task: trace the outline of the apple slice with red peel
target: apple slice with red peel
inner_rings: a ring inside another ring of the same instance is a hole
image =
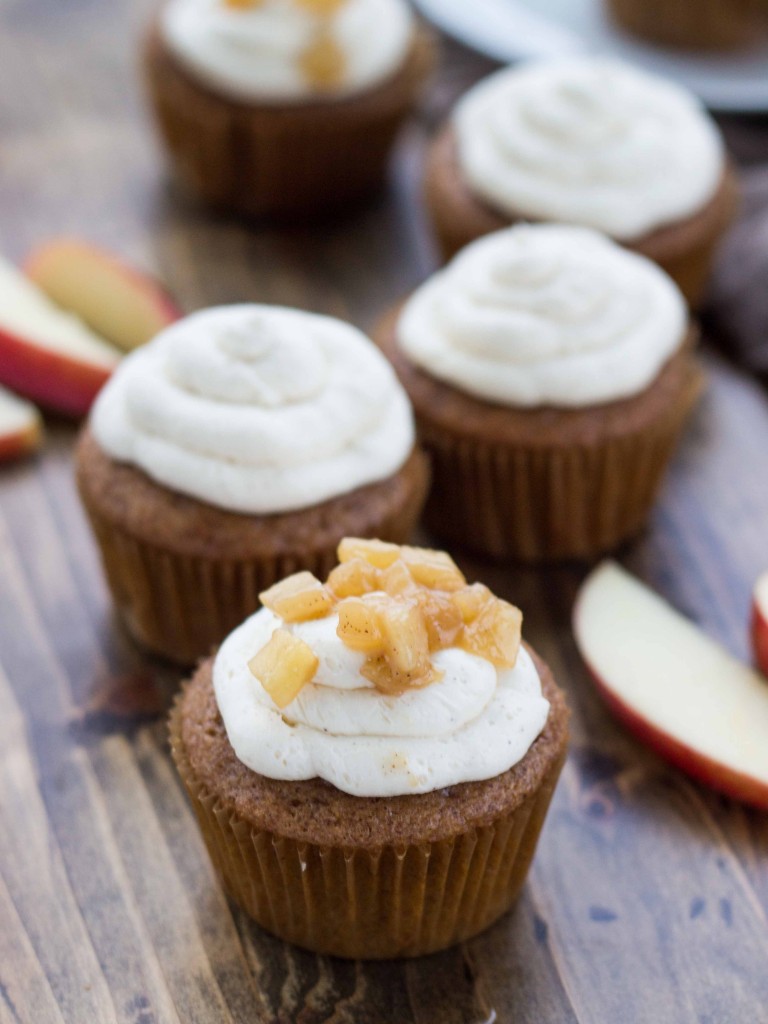
[[[120,359],[121,353],[103,340],[76,318],[57,307],[26,277],[6,260],[0,260],[0,383],[47,408],[70,415],[83,416]]]
[[[751,634],[752,646],[757,666],[764,675],[768,676],[768,572],[764,572],[758,579],[753,590],[751,617]]]
[[[130,350],[143,344],[181,316],[180,312],[166,292],[155,280],[135,269],[126,265],[113,255],[89,243],[74,239],[59,239],[48,242],[29,256],[24,268],[27,275],[50,299],[62,308],[77,315],[86,325],[109,342],[124,350]]]
[[[587,578],[577,597],[573,619],[576,642],[590,672],[610,708],[623,723],[654,750],[691,776],[734,798],[768,810],[768,683],[757,673],[738,660],[638,580],[613,562],[604,562]]]
[[[16,396],[0,386],[0,463],[27,455],[39,448],[43,438],[43,429],[41,416],[34,405]]]

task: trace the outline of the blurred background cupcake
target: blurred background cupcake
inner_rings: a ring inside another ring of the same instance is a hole
[[[100,547],[106,574],[118,611],[129,631],[147,648],[185,665],[204,655],[258,605],[258,594],[279,578],[304,568],[324,577],[334,563],[337,544],[346,533],[405,541],[418,519],[427,489],[427,461],[415,445],[411,407],[390,366],[371,342],[352,326],[331,318],[278,307],[244,305],[205,310],[184,319],[124,360],[99,396],[76,450],[79,489]]]
[[[417,102],[434,60],[433,38],[416,21],[405,0],[167,0],[147,35],[144,61],[151,102],[178,179],[194,193],[215,208],[253,216],[296,218],[319,215],[367,197],[382,184],[396,133]]]
[[[521,220],[563,222],[593,228],[657,262],[671,275],[691,304],[699,303],[710,271],[714,250],[734,216],[737,185],[718,128],[698,101],[680,86],[611,59],[581,57],[525,63],[493,74],[466,93],[431,146],[424,183],[427,203],[443,254],[448,258],[473,239]]]
[[[534,561],[596,556],[636,534],[645,523],[680,431],[702,387],[701,373],[690,353],[694,339],[683,297],[670,278],[653,263],[588,229],[557,225],[519,226],[478,239],[423,285],[382,326],[376,337],[393,363],[413,403],[421,438],[432,458],[433,484],[426,510],[426,525],[442,540],[495,557]]]
[[[606,0],[608,10],[619,26],[636,36],[651,43],[688,50],[731,51],[750,46],[768,33],[768,3],[763,0],[664,0]]]

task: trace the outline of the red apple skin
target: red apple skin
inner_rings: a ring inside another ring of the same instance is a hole
[[[752,604],[750,632],[753,653],[757,667],[764,675],[768,676],[768,618],[757,595],[757,586],[756,586]]]
[[[768,810],[768,787],[758,780],[734,771],[721,763],[712,760],[662,731],[623,702],[604,682],[585,657],[586,668],[609,709],[618,720],[641,741],[670,763],[698,781],[730,797],[763,810]]]
[[[98,392],[111,374],[111,369],[78,361],[30,342],[11,333],[0,326],[0,383],[21,395],[49,409],[74,417],[81,417],[88,412]]]

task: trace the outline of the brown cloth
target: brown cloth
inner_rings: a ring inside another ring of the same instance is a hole
[[[742,174],[743,195],[740,218],[721,246],[711,286],[706,312],[708,321],[719,339],[738,363],[768,380],[768,166],[764,165]]]

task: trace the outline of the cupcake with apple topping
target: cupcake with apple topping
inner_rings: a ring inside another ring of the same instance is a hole
[[[153,110],[179,180],[212,207],[251,216],[296,219],[323,214],[366,197],[382,184],[397,131],[416,105],[435,58],[432,37],[416,21],[406,0],[166,0],[148,33],[144,61]]]
[[[98,398],[76,450],[79,490],[95,531],[118,612],[131,633],[149,649],[186,665],[207,654],[232,628],[258,607],[258,594],[277,579],[303,568],[323,576],[332,567],[339,538],[351,532],[403,542],[417,522],[429,478],[425,459],[415,444],[411,406],[389,365],[369,339],[352,326],[332,318],[280,307],[244,305],[207,309],[177,322],[124,360]]]
[[[426,524],[440,539],[496,557],[533,561],[592,557],[635,535],[643,527],[684,423],[702,388],[702,375],[692,355],[695,336],[683,297],[670,278],[655,264],[588,229],[556,225],[521,225],[478,239],[422,286],[381,325],[376,338],[394,365],[414,405],[421,438],[432,458],[433,483],[426,509]]]
[[[264,607],[227,637],[215,658],[202,664],[176,704],[170,726],[173,756],[191,798],[208,850],[229,894],[269,932],[316,952],[364,959],[413,956],[438,950],[480,932],[512,905],[524,880],[567,748],[567,709],[548,668],[521,640],[522,613],[480,584],[469,585],[451,558],[442,552],[346,538],[339,547],[340,562],[324,582],[308,573],[292,576],[261,594]]]
[[[691,305],[701,301],[716,246],[734,217],[737,182],[717,126],[696,98],[678,85],[625,64],[603,58],[581,57],[530,62],[492,74],[464,95],[431,147],[425,181],[427,204],[446,259],[472,240],[520,221],[567,223],[595,229],[658,263],[675,280]]]

